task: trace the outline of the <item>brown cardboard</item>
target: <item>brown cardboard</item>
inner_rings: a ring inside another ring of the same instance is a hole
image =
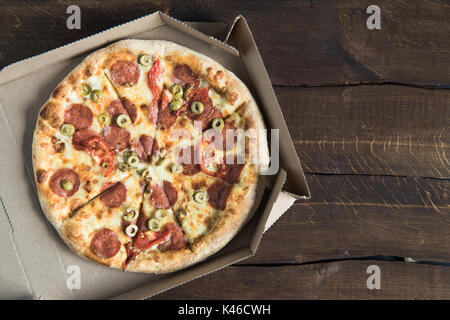
[[[283,150],[281,162],[283,167],[274,178],[266,199],[246,226],[225,248],[203,262],[184,270],[166,275],[153,275],[124,272],[111,269],[81,258],[72,253],[45,218],[39,206],[32,177],[31,152],[31,142],[38,111],[61,79],[89,53],[112,42],[126,38],[170,40],[208,55],[236,73],[249,87],[262,107],[268,125],[279,125],[282,135],[292,143],[265,70],[249,29],[243,17],[239,17],[230,29],[229,40],[239,49],[204,34],[160,12],[152,14],[32,58],[8,66],[0,72],[0,132],[2,137],[0,145],[2,151],[0,163],[2,214],[0,221],[0,232],[7,235],[7,242],[1,242],[2,252],[8,247],[8,255],[15,258],[8,259],[8,268],[1,269],[0,290],[4,288],[3,284],[16,287],[16,295],[38,299],[95,299],[116,296],[120,298],[144,298],[244,259],[255,253],[273,205],[286,179],[285,165],[289,173],[302,181],[294,182],[292,191],[298,197],[310,197],[295,150],[282,142],[280,146]],[[68,266],[77,265],[81,271],[81,289],[68,289],[66,285]],[[216,28],[215,36],[225,34],[224,29]],[[192,24],[200,28],[206,24]],[[275,121],[267,118],[275,116]],[[8,283],[4,279],[14,279]]]

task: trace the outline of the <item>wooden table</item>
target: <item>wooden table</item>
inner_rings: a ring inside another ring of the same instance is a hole
[[[257,254],[252,258],[159,295],[155,299],[253,298],[258,299],[309,299],[450,298],[450,215],[448,193],[450,170],[449,158],[450,94],[450,2],[434,0],[370,1],[201,1],[126,1],[121,0],[95,1],[31,1],[1,0],[0,5],[0,62],[2,66],[62,45],[160,9],[181,20],[230,22],[238,13],[246,16],[267,68],[306,174],[312,193],[311,201],[298,201],[264,236]],[[72,3],[80,5],[82,14],[81,30],[66,29],[66,7]],[[381,30],[368,30],[366,7],[376,3],[381,9]],[[369,265],[379,265],[381,272],[381,289],[369,290],[366,285]],[[412,258],[415,262],[405,262],[405,258]]]

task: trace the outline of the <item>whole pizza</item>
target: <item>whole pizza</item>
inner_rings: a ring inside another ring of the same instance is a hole
[[[175,271],[201,261],[226,245],[242,227],[258,206],[265,186],[264,176],[260,173],[267,167],[269,159],[267,140],[264,134],[265,125],[259,110],[247,87],[235,75],[213,60],[192,50],[168,41],[152,40],[123,40],[93,53],[83,60],[56,88],[39,113],[33,141],[33,165],[40,204],[46,216],[70,248],[79,255],[108,266],[129,271],[160,273]]]

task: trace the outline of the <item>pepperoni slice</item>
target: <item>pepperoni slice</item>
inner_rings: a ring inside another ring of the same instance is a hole
[[[177,190],[176,189],[169,181],[165,180],[163,182],[163,189],[170,203],[170,206],[173,207],[177,200],[178,196]]]
[[[119,152],[127,148],[130,144],[130,134],[126,129],[116,126],[108,126],[103,129],[101,134],[107,143],[110,147],[112,149],[118,152]]]
[[[103,258],[110,258],[116,255],[119,250],[121,246],[117,233],[110,229],[106,228],[102,228],[96,232],[91,242],[90,248],[98,257]]]
[[[91,126],[93,121],[93,116],[92,112],[90,108],[82,104],[72,104],[70,108],[65,111],[64,118],[64,122],[72,124],[77,130],[87,128]]]
[[[210,88],[206,87],[193,90],[189,98],[188,107],[195,101],[199,101],[203,103],[204,109],[201,114],[196,114],[191,111],[190,107],[187,108],[187,115],[191,120],[196,121],[201,121],[202,125],[202,130],[205,130],[211,123],[214,118],[221,118],[223,117],[221,112],[218,108],[214,107],[213,103],[211,99],[208,94]]]
[[[163,232],[167,232],[167,230],[170,234],[170,237],[168,241],[161,243],[158,248],[162,251],[177,250],[184,249],[187,247],[187,243],[182,230],[180,226],[174,223],[169,223],[164,226],[162,233]]]
[[[199,86],[200,82],[198,75],[192,71],[192,70],[188,65],[184,64],[182,65],[178,65],[174,68],[173,73],[174,81],[179,84],[183,86],[185,86],[189,84],[193,85],[193,88],[197,88]]]
[[[133,123],[135,123],[137,119],[138,116],[137,109],[136,105],[130,100],[127,98],[125,97],[121,99],[122,103],[132,122]]]
[[[157,184],[156,184],[151,187],[152,194],[151,192],[150,200],[152,205],[157,208],[162,208],[167,209],[171,207],[171,204],[166,194],[162,188]]]
[[[112,65],[110,69],[110,73],[113,81],[119,86],[132,85],[136,84],[138,82],[140,74],[138,65],[135,62],[123,60],[119,60]]]
[[[72,137],[72,144],[75,149],[81,151],[86,149],[82,142],[87,139],[93,137],[97,136],[96,132],[88,128],[76,131]]]
[[[111,187],[100,196],[100,199],[105,206],[111,208],[116,208],[120,207],[122,203],[126,200],[127,189],[125,185],[121,182],[118,182]]]
[[[110,104],[108,110],[109,108],[109,113],[112,119],[115,119],[118,115],[127,113],[127,111],[124,106],[121,100],[119,99],[114,99]]]
[[[158,114],[158,124],[163,128],[169,128],[176,122],[177,116],[177,111],[174,111],[169,108],[169,95],[167,94],[167,90],[164,90],[161,99]]]
[[[146,135],[141,135],[139,139],[139,141],[143,148],[143,160],[145,161],[149,161],[152,154],[152,152],[154,141],[153,137]]]
[[[228,168],[229,166],[229,170],[228,174],[223,177],[222,180],[229,183],[230,184],[232,184],[237,183],[241,175],[245,165],[243,164],[239,164],[235,163],[233,164],[227,164]]]
[[[201,169],[199,165],[195,163],[195,148],[191,146],[189,147],[185,147],[179,150],[179,159],[181,159],[180,164],[184,165],[183,166],[183,174],[186,175],[193,175],[201,171]],[[185,160],[184,157],[185,153],[190,153],[190,160],[187,155]]]
[[[63,168],[65,169],[60,169],[54,173],[51,177],[49,182],[50,186],[53,192],[59,196],[64,197],[69,197],[73,195],[78,191],[80,184],[80,180],[78,175],[73,169]],[[72,190],[68,191],[64,190],[61,186],[62,180],[67,180],[71,181],[73,186]]]
[[[211,206],[216,209],[221,210],[225,210],[227,202],[227,200],[231,193],[232,185],[226,182],[222,181],[217,181],[215,182],[209,186],[208,191],[207,189],[209,199],[208,201]]]

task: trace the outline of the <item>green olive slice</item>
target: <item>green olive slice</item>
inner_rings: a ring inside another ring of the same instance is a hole
[[[97,103],[102,98],[103,94],[101,90],[93,90],[90,95],[90,96],[93,101]]]
[[[147,54],[142,54],[144,55],[140,55],[138,59],[139,64],[140,64],[145,67],[147,67],[151,65],[152,63],[152,58],[151,56]]]
[[[131,124],[131,120],[129,116],[126,114],[121,114],[117,116],[116,122],[119,127],[123,128],[127,127]]]
[[[120,163],[118,166],[119,170],[122,171],[126,171],[128,169],[128,165],[125,163]]]
[[[180,174],[182,173],[184,169],[182,165],[177,163],[173,163],[171,167],[171,172],[175,174]]]
[[[151,231],[155,231],[155,232],[160,230],[161,228],[161,226],[160,222],[156,219],[154,218],[150,218],[148,222],[148,227]]]
[[[171,92],[172,94],[175,98],[177,100],[181,99],[183,96],[183,89],[181,85],[177,84],[176,84],[171,87]]]
[[[108,161],[103,161],[101,164],[102,168],[106,170],[107,169],[108,169],[110,165]]]
[[[135,154],[130,155],[127,159],[127,163],[129,166],[133,166],[139,163],[139,159],[137,155]]]
[[[111,118],[109,114],[107,113],[103,113],[98,116],[98,120],[100,124],[100,125],[105,127],[111,124]]]
[[[131,224],[127,226],[125,230],[126,235],[130,237],[134,237],[137,233],[138,232],[138,228],[135,224]]]
[[[86,96],[90,94],[91,92],[91,87],[87,84],[83,84],[81,87],[81,94],[84,96]]]
[[[204,106],[202,102],[198,101],[194,101],[191,105],[191,111],[195,114],[201,114],[204,110]]]
[[[211,123],[212,128],[218,130],[218,131],[222,131],[224,127],[224,120],[221,118],[214,118]]]
[[[69,180],[65,179],[61,181],[61,188],[66,191],[71,191],[73,188],[73,183]]]
[[[168,213],[166,209],[157,209],[154,213],[154,218],[158,220],[162,220],[168,216]]]
[[[204,191],[196,191],[193,197],[195,202],[202,204],[206,202],[208,199],[208,194]]]
[[[123,217],[124,220],[130,222],[138,218],[139,214],[139,213],[138,209],[132,206],[130,206],[125,209],[125,211]]]
[[[61,134],[65,135],[66,136],[71,136],[75,133],[75,129],[74,125],[68,123],[61,125],[60,130]]]
[[[178,99],[173,99],[175,100],[172,100],[169,106],[172,111],[177,111],[182,107],[183,103],[182,101]]]
[[[139,172],[139,173],[142,178],[147,179],[150,177],[150,171],[148,169],[144,169]]]

